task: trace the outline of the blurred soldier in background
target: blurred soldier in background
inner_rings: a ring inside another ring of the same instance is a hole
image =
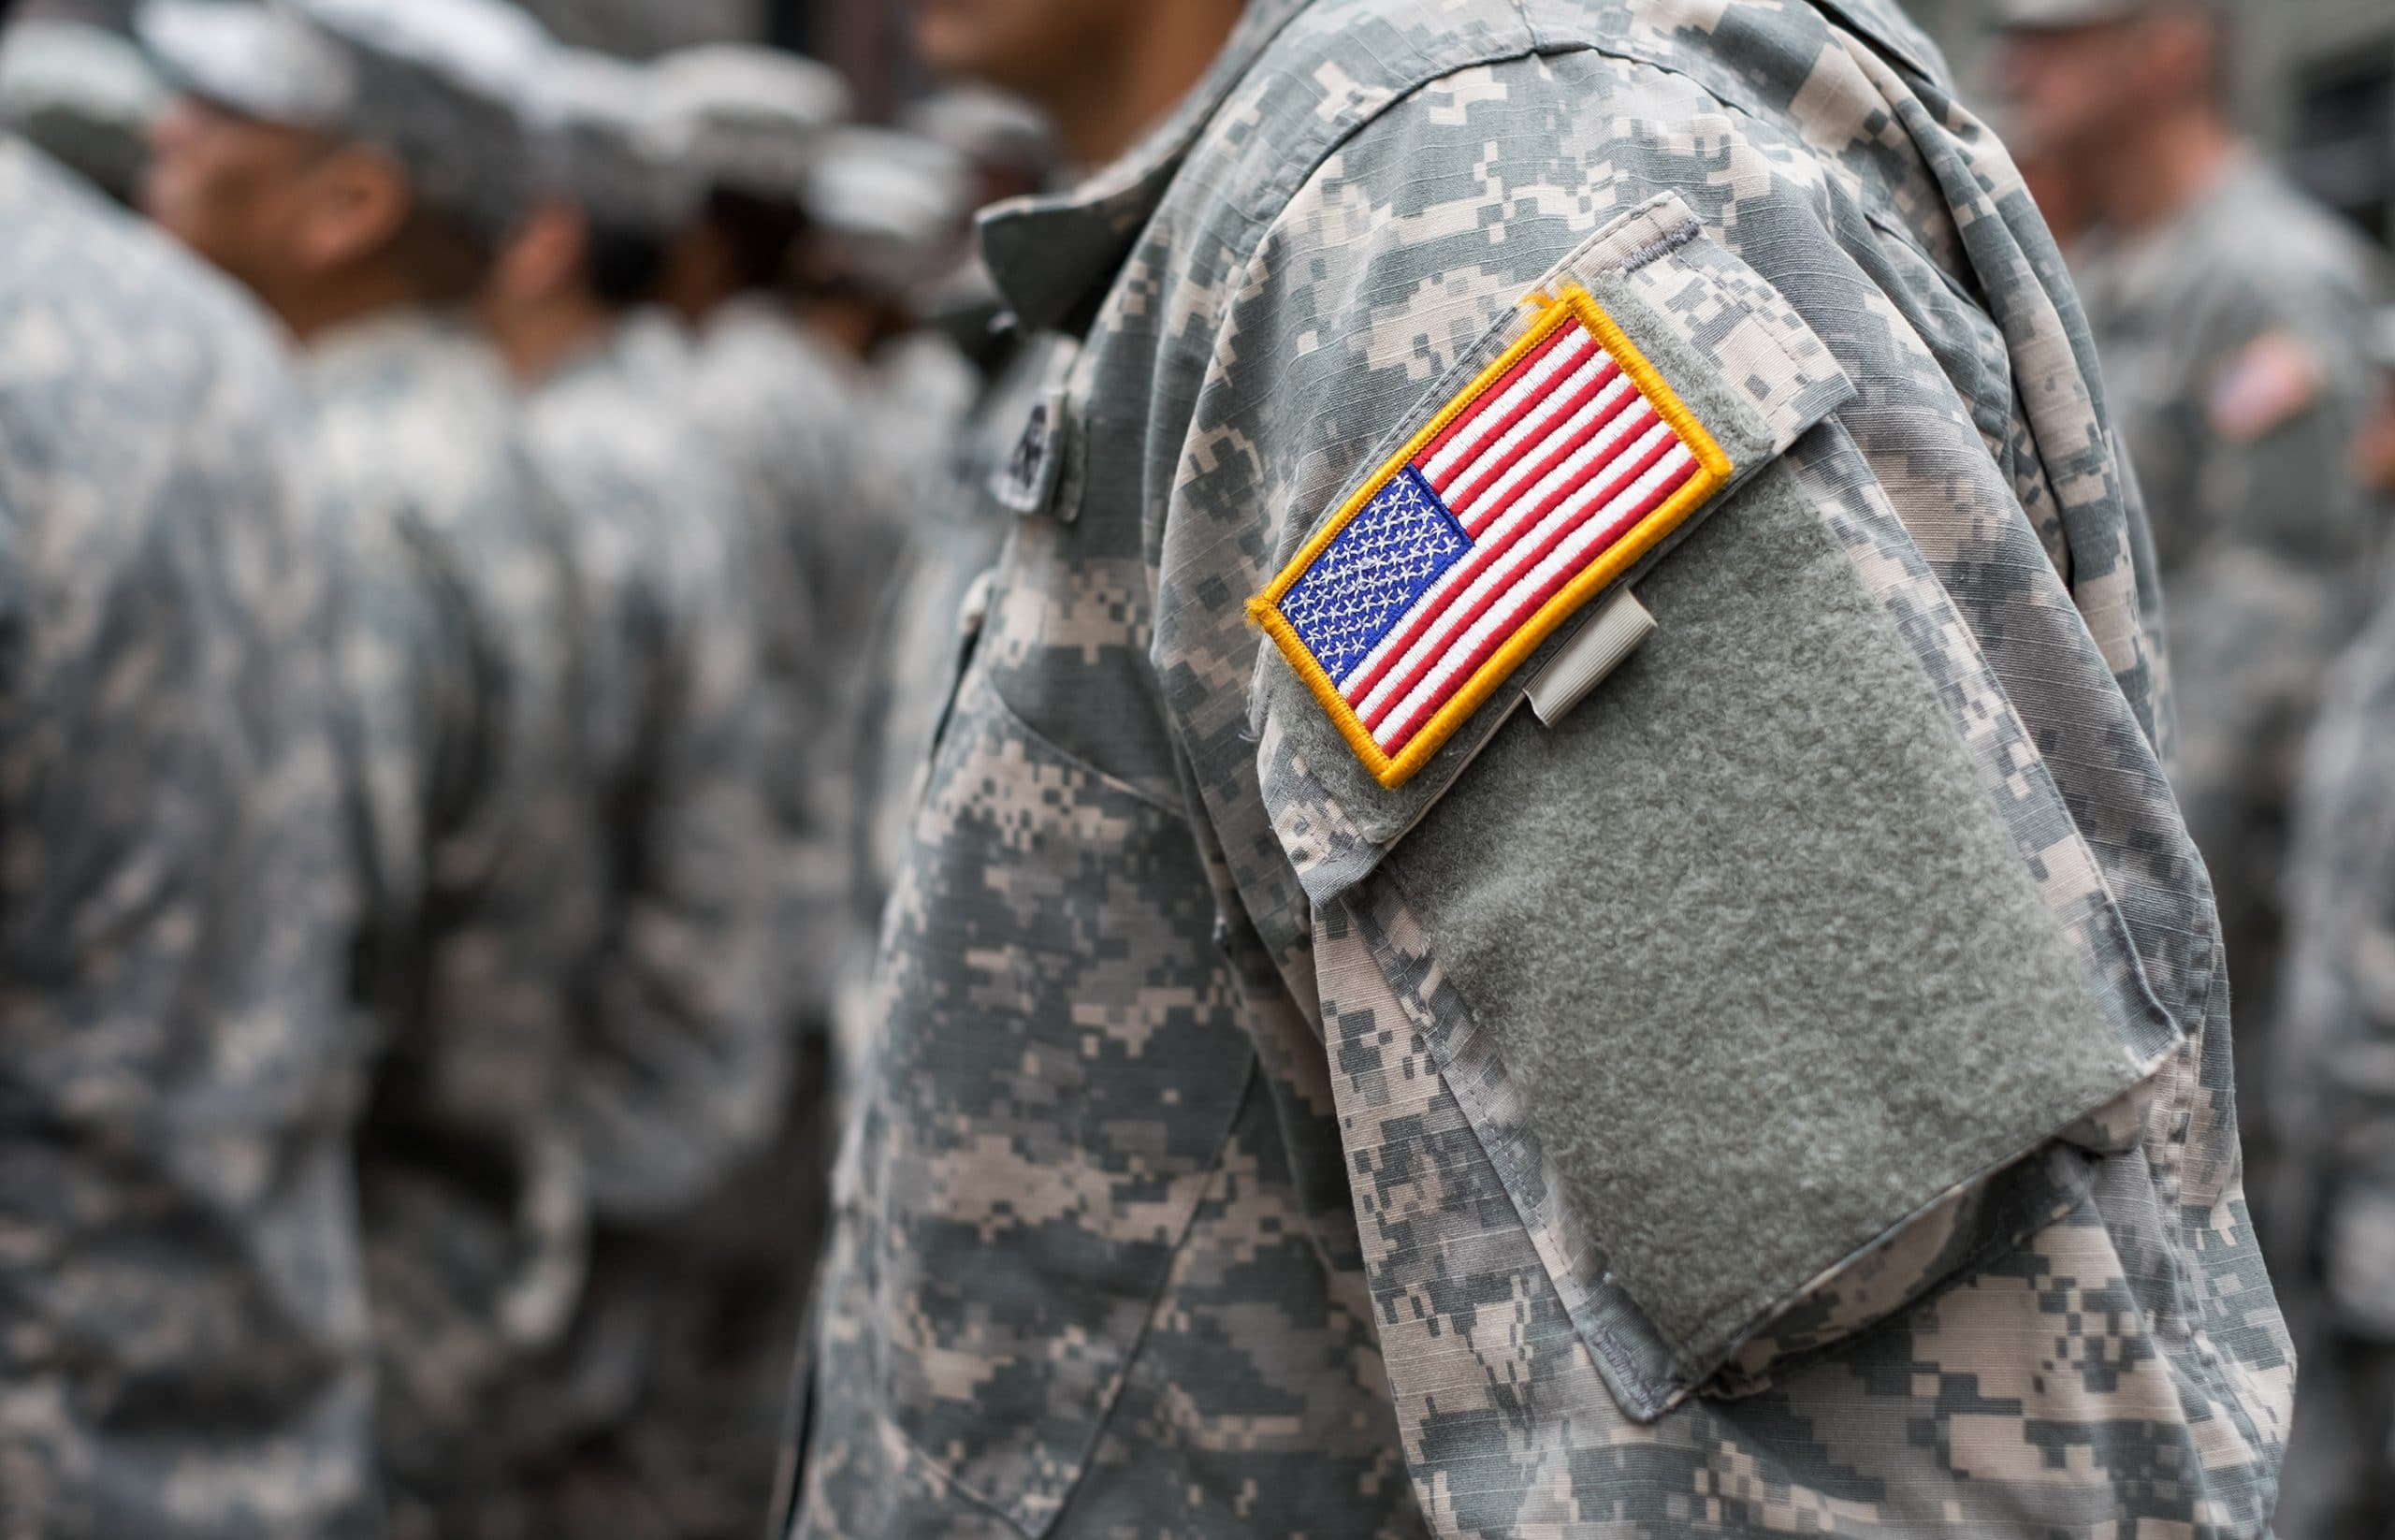
[[[983,252],[1023,325],[1081,340],[1060,387],[1029,404],[998,487],[1014,518],[974,647],[946,700],[887,923],[872,1056],[843,1155],[786,1527],[799,1540],[1576,1535],[2266,1533],[2294,1368],[2243,1205],[2217,918],[2156,753],[2168,710],[2149,546],[2062,261],[2003,148],[1955,99],[1933,48],[1879,0],[918,0],[927,61],[1037,96],[1089,180],[984,217]]]
[[[2207,0],[2004,0],[2005,78],[2030,155],[2070,166],[2092,226],[2072,254],[2116,420],[2147,500],[2169,605],[2179,726],[2174,780],[2191,828],[2214,875],[2238,1004],[2239,1074],[2254,1191],[2274,1194],[2269,1107],[2272,1012],[2282,932],[2281,888],[2292,779],[2324,672],[2360,622],[2370,602],[2384,511],[2351,474],[2348,451],[2371,391],[2361,340],[2376,278],[2362,241],[2260,161],[2228,119],[2228,22]]]
[[[903,546],[928,507],[954,501],[949,450],[979,389],[973,365],[942,331],[924,326],[926,305],[969,244],[971,209],[968,169],[961,155],[934,141],[897,130],[849,125],[824,136],[804,194],[807,225],[792,265],[797,305],[809,332],[839,350],[853,405],[849,479],[860,521],[871,526],[873,544],[857,554],[868,561],[874,587],[830,617],[835,625],[856,628],[844,654],[851,671],[865,668],[872,625]],[[854,692],[848,705],[852,717],[861,707]]]
[[[506,1532],[530,1536],[748,1536],[766,1494],[762,1447],[746,1482],[726,1481],[720,1412],[704,1403],[715,1278],[686,1247],[679,1225],[777,1133],[788,1089],[787,1039],[765,991],[768,861],[755,744],[751,618],[733,557],[740,509],[676,402],[690,364],[678,325],[641,304],[697,196],[648,108],[646,72],[593,52],[559,52],[522,106],[548,150],[542,196],[501,258],[484,308],[488,324],[528,394],[527,425],[535,458],[566,506],[582,594],[588,748],[603,900],[598,952],[572,992],[575,1060],[567,1100],[596,1216],[591,1270],[572,1339],[501,1415],[523,1443],[540,1439]]]
[[[2289,1236],[2290,1283],[2317,1297],[2303,1342],[2304,1384],[2277,1531],[2280,1540],[2386,1540],[2395,1533],[2395,598],[2382,586],[2379,614],[2328,682],[2319,723],[2304,761],[2288,879],[2289,946],[2282,996],[2281,1082],[2272,1108],[2287,1136],[2283,1209],[2271,1222]],[[2395,311],[2382,312],[2366,334],[2380,370],[2378,400],[2353,456],[2356,472],[2384,495],[2395,496]]]
[[[359,1152],[370,1291],[380,1354],[380,1444],[397,1537],[474,1536],[518,1459],[504,1415],[513,1389],[553,1353],[573,1316],[587,1255],[587,1185],[560,1082],[569,1060],[570,985],[591,949],[593,886],[572,643],[584,632],[567,579],[561,522],[529,461],[509,382],[470,322],[501,240],[527,204],[535,161],[509,103],[532,88],[547,45],[522,13],[481,0],[294,0],[269,7],[217,0],[163,0],[145,13],[144,36],[186,94],[162,125],[145,202],[162,223],[265,298],[304,347],[312,472],[338,553],[337,719],[366,910],[352,951],[351,996],[376,1039],[373,1084]]]
[[[969,206],[976,210],[1049,190],[1059,166],[1054,135],[1045,117],[1024,101],[995,91],[968,85],[947,89],[916,103],[903,122],[907,131],[942,145],[963,159],[970,180]],[[981,366],[984,376],[994,378],[999,370],[982,358],[983,353],[1013,331],[994,325],[1000,313],[999,300],[976,243],[967,240],[957,248],[953,269],[936,285],[928,310],[934,321],[956,335],[960,346]],[[967,334],[951,318],[969,307],[982,324]]]
[[[876,521],[860,516],[852,479],[855,427],[851,384],[831,348],[801,325],[789,292],[806,184],[820,137],[848,109],[847,90],[826,67],[766,49],[722,45],[669,56],[655,67],[660,121],[685,144],[689,174],[704,192],[700,211],[671,244],[657,294],[697,332],[695,362],[677,401],[742,502],[741,557],[761,638],[758,701],[770,808],[780,839],[774,980],[779,1008],[789,1021],[820,1028],[827,1007],[846,864],[848,742],[856,647],[886,560]]]
[[[856,387],[838,354],[802,324],[794,308],[794,250],[806,224],[801,204],[820,138],[848,109],[847,88],[823,65],[762,49],[720,46],[669,56],[654,67],[651,99],[702,201],[670,244],[656,294],[696,332],[688,370],[658,391],[657,408],[682,414],[712,466],[730,481],[738,510],[735,549],[756,634],[759,679],[746,705],[760,735],[772,862],[771,1003],[792,1065],[775,1144],[699,1213],[678,1228],[676,1300],[655,1425],[669,1428],[704,1510],[688,1516],[688,1534],[742,1540],[752,1532],[757,1492],[770,1490],[780,1414],[822,1226],[830,1140],[828,1016],[844,917],[855,637],[849,616],[867,612],[878,580],[877,530],[855,492]]]
[[[0,1534],[32,1540],[360,1540],[377,1533],[370,1452],[370,1357],[349,1157],[357,1048],[341,999],[349,888],[327,710],[323,541],[287,481],[292,384],[260,318],[216,279],[0,130]]]
[[[167,92],[153,66],[136,43],[122,33],[87,21],[51,18],[24,21],[0,40],[0,126],[9,127],[127,205],[137,192],[152,123],[167,103]]]

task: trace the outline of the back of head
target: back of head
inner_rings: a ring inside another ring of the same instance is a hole
[[[881,298],[898,299],[945,275],[953,267],[965,241],[974,203],[968,165],[957,153],[927,138],[893,130],[848,125],[828,135],[807,179],[805,207],[809,221],[816,279]]]
[[[807,225],[803,202],[823,135],[848,112],[850,95],[839,76],[821,65],[781,51],[743,45],[711,45],[667,56],[654,66],[654,97],[660,123],[676,146],[687,177],[703,190],[703,210],[678,248],[668,298],[687,314],[697,315],[730,293],[766,288],[779,283],[795,242]]]
[[[515,106],[546,69],[552,50],[545,35],[528,13],[501,0],[279,0],[346,51],[353,62],[356,84],[339,125],[350,137],[387,151],[406,168],[420,201],[494,240],[505,233],[529,198],[535,180],[535,148]]]
[[[304,137],[323,147],[312,159],[286,153],[279,167],[283,188],[305,182],[320,193],[319,211],[347,207],[365,211],[336,235],[322,232],[336,215],[326,212],[296,283],[305,287],[309,273],[359,260],[388,268],[425,300],[447,304],[470,294],[534,189],[536,156],[515,105],[541,74],[549,51],[546,36],[526,13],[498,0],[148,0],[139,17],[140,34],[172,81],[188,95],[245,122]]]
[[[614,56],[585,50],[558,51],[527,103],[543,152],[538,175],[543,192],[567,196],[602,221],[663,238],[694,214],[704,187],[690,167],[679,126],[659,110],[649,70]]]
[[[851,102],[846,84],[827,66],[781,51],[744,45],[711,45],[667,56],[653,66],[658,116],[679,139],[689,173],[712,191],[731,192],[759,198],[797,203],[820,135],[846,116]]]
[[[689,167],[678,127],[659,111],[649,70],[618,58],[588,51],[559,51],[526,107],[543,149],[537,179],[542,196],[569,204],[582,215],[585,274],[597,297],[612,306],[628,306],[645,296],[656,283],[668,243],[700,211],[704,188]]]

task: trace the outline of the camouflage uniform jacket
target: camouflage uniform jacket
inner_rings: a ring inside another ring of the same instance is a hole
[[[729,548],[736,509],[689,431],[664,403],[687,369],[686,344],[662,316],[635,316],[537,385],[526,400],[525,429],[535,463],[563,507],[583,609],[584,745],[593,793],[590,838],[601,899],[596,952],[575,974],[568,1000],[571,1039],[559,1093],[594,1220],[590,1261],[571,1333],[493,1413],[519,1452],[516,1481],[481,1510],[480,1533],[582,1533],[595,1521],[576,1505],[603,1505],[610,1534],[669,1533],[632,1499],[666,1471],[695,1486],[687,1457],[655,1464],[645,1480],[609,1442],[653,1417],[658,1386],[682,1371],[664,1362],[666,1325],[714,1284],[677,1229],[774,1132],[788,1085],[787,1041],[764,997],[764,830],[751,719],[752,632]],[[696,1504],[677,1487],[675,1504],[686,1518]]]
[[[732,301],[701,334],[685,399],[700,436],[734,484],[742,512],[739,554],[758,627],[760,682],[758,700],[769,812],[781,835],[776,992],[786,1011],[820,1016],[836,956],[846,893],[855,684],[873,606],[890,559],[886,533],[864,509],[857,478],[858,382],[774,299],[752,295]]]
[[[985,577],[996,560],[1012,517],[985,490],[1012,457],[1026,417],[1070,353],[1051,340],[1013,348],[956,426],[936,483],[929,478],[874,629],[859,719],[857,810],[852,870],[855,932],[835,1018],[837,1061],[845,1069],[859,1064],[872,1014],[870,983],[880,914],[905,859],[915,795],[961,655],[984,622]]]
[[[1253,6],[1214,76],[1170,125],[1076,194],[988,215],[984,250],[1027,325],[1087,324],[1069,385],[1030,427],[1007,499],[1023,508],[936,750],[885,932],[878,1047],[842,1170],[790,1533],[805,1536],[2106,1534],[2262,1535],[2274,1497],[2293,1365],[2243,1200],[2225,994],[2211,896],[2155,753],[2163,717],[2151,557],[2060,258],[2002,149],[1952,97],[1935,53],[1884,5],[1859,0],[1290,0]],[[1521,698],[1599,631],[1557,631],[1392,792],[1245,612],[1415,435],[1553,315],[1602,312],[1659,389],[1720,438],[1715,511],[1630,574],[1662,629],[1584,705],[1543,726]]]
[[[370,1453],[370,1352],[348,1163],[356,1060],[341,997],[348,884],[325,704],[325,552],[285,477],[297,397],[262,320],[153,235],[96,202],[18,140],[0,141],[0,1534],[56,1540],[343,1540],[375,1533]]]
[[[752,718],[753,635],[732,554],[738,510],[694,433],[660,402],[674,377],[676,342],[660,317],[639,316],[534,389],[527,401],[527,431],[536,463],[564,506],[584,606],[587,732],[603,901],[598,952],[574,993],[575,1063],[568,1091],[594,1201],[602,1214],[631,1222],[681,1211],[765,1138],[782,1096],[781,1038],[763,999],[762,817]]]
[[[2303,1135],[2298,1153],[2315,1187],[2292,1218],[2321,1264],[2337,1319],[2350,1335],[2395,1344],[2395,1271],[2388,1259],[2395,1240],[2395,789],[2387,771],[2395,745],[2395,608],[2384,610],[2333,675],[2302,776],[2289,885],[2292,944],[2284,979],[2282,1125]]]
[[[2377,385],[2363,347],[2379,273],[2356,233],[2258,162],[2243,156],[2211,191],[2165,226],[2132,238],[2097,237],[2073,257],[2118,427],[2145,493],[2171,614],[2171,667],[2181,731],[2172,772],[2188,821],[2214,876],[2239,1000],[2240,1065],[2257,1110],[2279,950],[2289,795],[2324,675],[2367,614],[2386,511],[2348,471],[2348,453]]]
[[[557,509],[532,471],[511,386],[464,327],[428,313],[398,312],[356,323],[312,344],[304,375],[312,396],[307,462],[336,547],[336,741],[342,758],[365,909],[353,950],[352,995],[375,1040],[374,1085],[359,1153],[368,1268],[382,1372],[380,1439],[403,1513],[414,1492],[470,1493],[502,1444],[488,1421],[489,1397],[565,1328],[583,1273],[588,1199],[564,1111],[568,981],[590,950],[594,923],[573,638],[582,633]]]

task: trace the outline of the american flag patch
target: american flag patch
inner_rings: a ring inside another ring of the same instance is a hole
[[[1250,608],[1383,786],[1403,786],[1563,621],[1618,580],[1730,481],[1728,457],[1588,293],[1573,288],[1542,310],[1528,334],[1435,415],[1405,447],[1372,475]]]

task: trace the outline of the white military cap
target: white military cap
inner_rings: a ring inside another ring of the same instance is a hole
[[[653,66],[658,109],[681,139],[692,175],[707,186],[778,200],[795,200],[803,191],[820,137],[849,112],[850,94],[839,76],[825,65],[782,51],[745,45],[710,45],[668,55]]]
[[[951,266],[972,211],[969,167],[955,151],[922,137],[895,130],[850,126],[828,133],[806,182],[803,207],[821,243],[844,276],[893,294],[907,293],[938,277]]]
[[[0,122],[121,196],[129,195],[143,162],[149,127],[167,100],[167,87],[145,54],[132,41],[107,28],[80,22],[43,18],[23,22],[0,36]]]
[[[660,111],[652,71],[617,57],[589,50],[559,50],[523,107],[544,146],[542,181],[545,188],[578,202],[594,218],[645,234],[664,236],[688,221],[705,189],[689,168],[682,126]]]
[[[1012,168],[1036,177],[1043,176],[1057,161],[1057,146],[1051,122],[1032,105],[1009,94],[978,86],[945,90],[912,106],[904,118],[906,128],[950,148],[973,163]]]
[[[532,185],[535,147],[515,105],[535,88],[552,52],[546,35],[529,14],[502,0],[148,0],[139,17],[139,34],[170,78],[194,94],[268,121],[317,130],[383,148],[402,164],[423,201],[496,237],[516,218]]]

